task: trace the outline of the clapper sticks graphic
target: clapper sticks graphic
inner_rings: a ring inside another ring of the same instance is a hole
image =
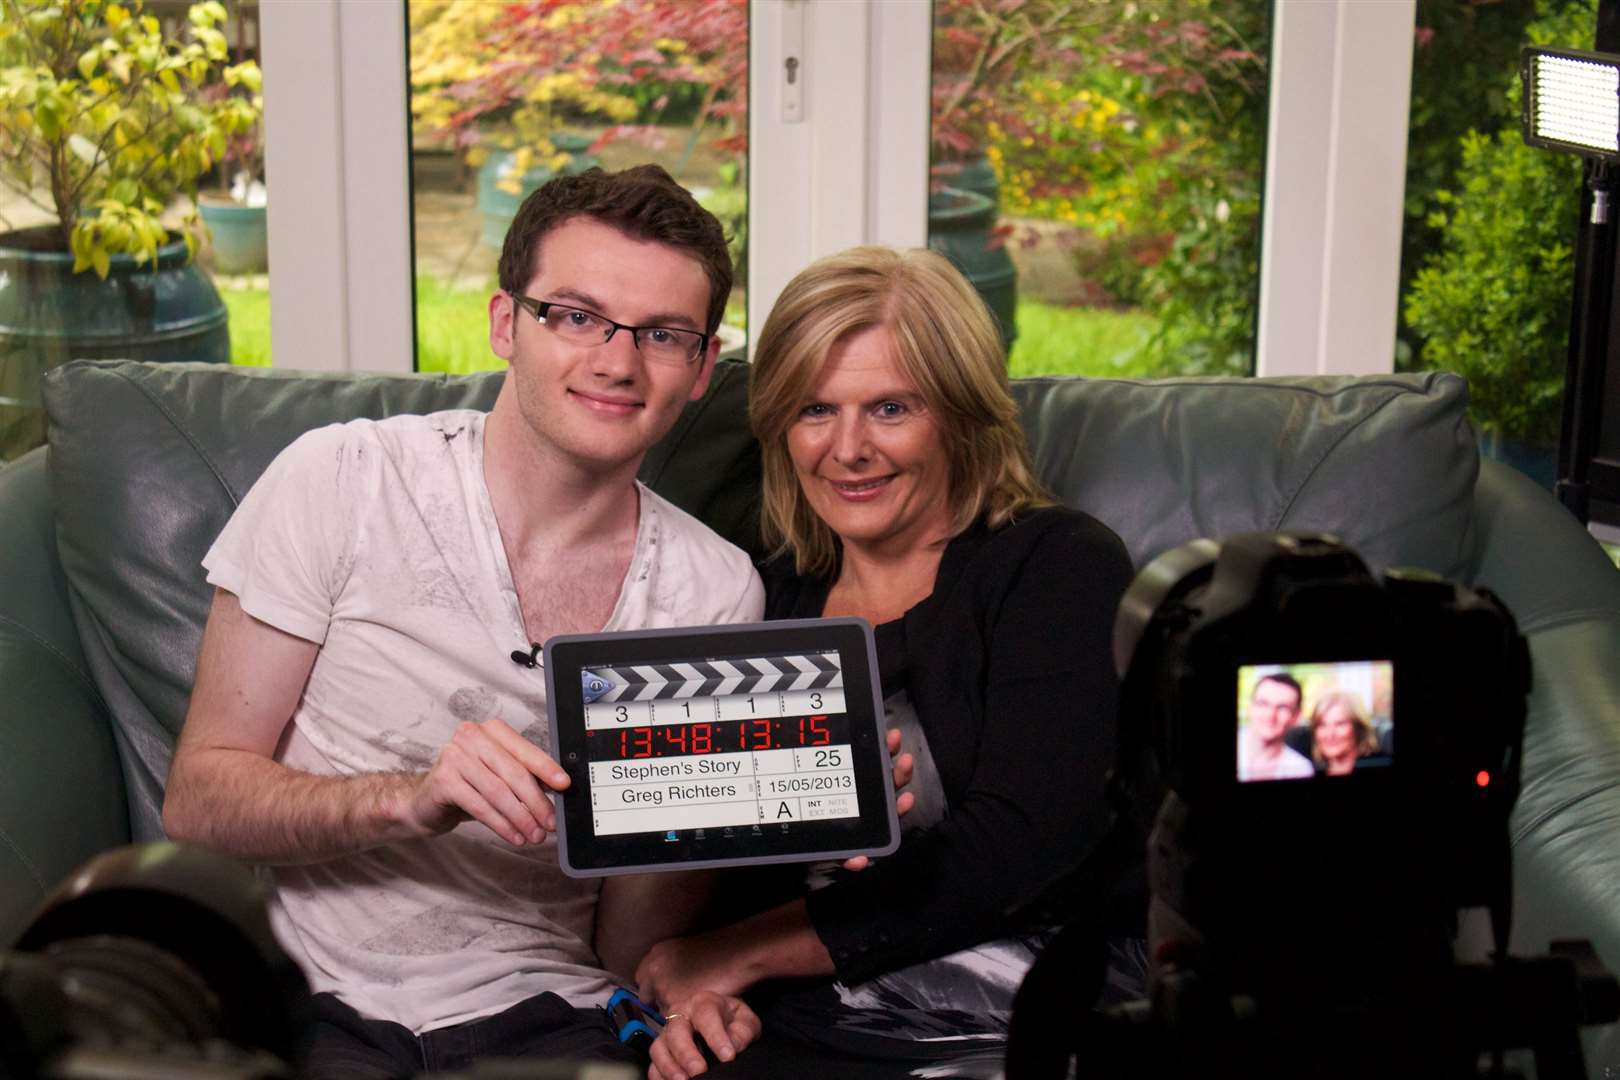
[[[592,668],[583,673],[585,703],[673,699],[843,687],[842,671],[837,652],[830,652],[663,664],[628,665]]]

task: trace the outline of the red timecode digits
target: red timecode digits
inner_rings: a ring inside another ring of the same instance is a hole
[[[653,755],[651,728],[641,727],[633,730],[619,730],[620,754],[621,758],[644,758]]]
[[[757,750],[770,749],[772,745],[771,730],[771,721],[767,718],[759,718],[741,722],[738,729],[739,739],[738,745],[740,750]]]
[[[691,740],[691,751],[695,754],[707,753],[712,751],[712,734],[711,725],[707,723],[701,723],[690,726]]]
[[[831,740],[826,717],[818,715],[799,719],[799,746],[818,746],[829,745]]]

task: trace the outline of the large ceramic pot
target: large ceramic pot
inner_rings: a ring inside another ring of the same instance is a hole
[[[945,188],[929,194],[928,247],[946,256],[964,275],[983,299],[998,322],[1004,343],[1009,351],[1016,336],[1017,272],[1009,254],[994,234],[998,210],[989,198],[977,193],[953,188]]]
[[[508,170],[511,153],[492,156],[481,168],[478,177],[477,205],[481,216],[481,241],[488,247],[497,251],[501,249],[509,226],[523,200],[555,175],[552,169],[543,165],[533,166],[518,180],[520,191],[516,193],[503,189],[497,185]],[[560,132],[551,135],[552,144],[559,150],[573,155],[561,171],[566,175],[582,172],[601,163],[598,158],[584,153],[593,140],[581,135]]]
[[[45,441],[45,421],[39,395],[39,380],[47,369],[76,358],[109,358],[226,363],[231,357],[225,306],[208,275],[188,259],[184,243],[177,241],[160,248],[155,264],[137,266],[130,255],[114,255],[105,281],[91,271],[74,274],[72,256],[54,249],[55,230],[51,227],[0,234],[0,461],[10,460]]]
[[[267,208],[263,206],[244,206],[232,200],[215,200],[205,196],[198,203],[199,214],[209,229],[213,268],[219,273],[230,274],[263,273],[267,268]]]

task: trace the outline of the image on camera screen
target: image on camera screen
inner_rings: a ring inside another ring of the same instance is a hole
[[[1348,775],[1359,770],[1388,766],[1392,762],[1394,729],[1393,700],[1394,664],[1383,659],[1345,662],[1249,665],[1238,668],[1237,703],[1236,775],[1239,783]]]

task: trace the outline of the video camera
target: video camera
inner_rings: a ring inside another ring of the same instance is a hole
[[[1576,1026],[1616,1017],[1616,987],[1585,942],[1555,947],[1552,958],[1507,959],[1512,889],[1508,818],[1517,796],[1530,666],[1527,645],[1500,600],[1421,571],[1391,571],[1378,581],[1354,553],[1327,535],[1250,533],[1221,542],[1198,540],[1153,560],[1126,592],[1115,623],[1115,663],[1121,679],[1120,758],[1111,778],[1123,832],[1146,841],[1150,999],[1097,1013],[1081,1002],[1081,1035],[1059,1048],[1031,1016],[1015,1016],[1007,1077],[1022,1080],[1077,1060],[1081,1076],[1318,1076],[1473,1077],[1483,1051],[1499,1070],[1504,1048],[1534,1048],[1540,1077],[1581,1076]],[[1453,957],[1460,909],[1488,910],[1496,947],[1490,964],[1458,964]],[[1043,956],[1025,987],[1051,977],[1041,966],[1098,955],[1074,944]]]
[[[150,843],[104,852],[71,876],[43,905],[10,952],[0,951],[0,1080],[288,1080],[296,1079],[312,1013],[307,981],[273,937],[261,884],[246,867],[201,849],[166,843]],[[610,1062],[486,1059],[454,1073],[423,1074],[438,1080],[634,1080],[641,1071]]]

